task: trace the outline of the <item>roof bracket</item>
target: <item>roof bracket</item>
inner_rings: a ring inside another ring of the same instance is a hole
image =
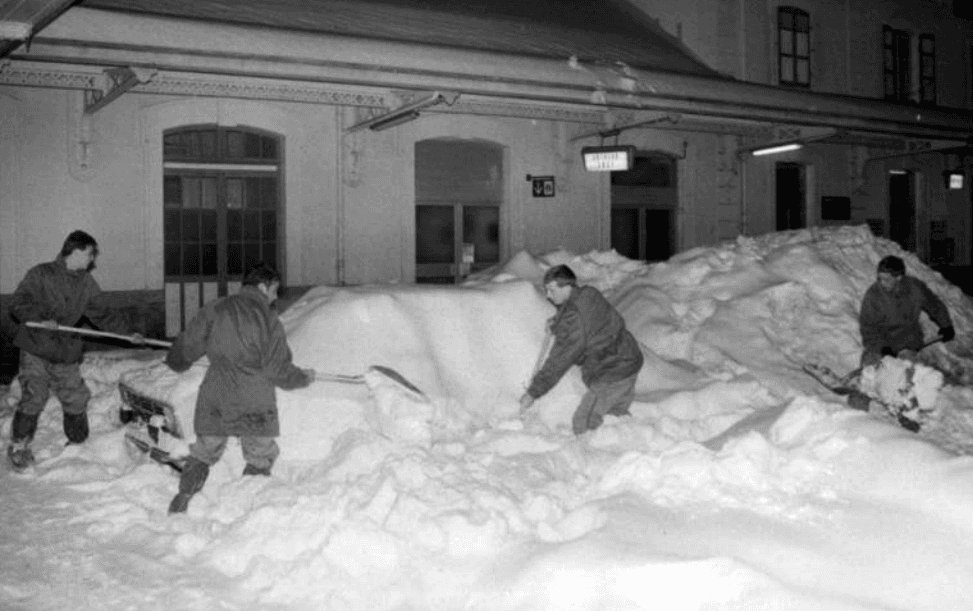
[[[137,85],[148,81],[157,73],[153,71],[146,71],[142,69],[126,67],[105,69],[103,76],[102,89],[85,89],[85,95],[84,114],[92,115],[106,106]]]
[[[374,131],[381,131],[418,118],[421,110],[443,103],[452,106],[460,94],[456,92],[444,91],[435,91],[429,95],[417,101],[407,103],[387,112],[356,123],[345,130],[346,135],[366,128]]]

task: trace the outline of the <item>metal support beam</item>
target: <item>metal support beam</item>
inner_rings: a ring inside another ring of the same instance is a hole
[[[349,134],[367,128],[377,132],[418,118],[421,110],[443,103],[450,105],[454,104],[459,94],[452,92],[441,92],[437,91],[420,100],[405,104],[387,112],[354,124],[346,129],[344,133]]]
[[[106,80],[104,89],[85,90],[85,99],[84,112],[88,115],[92,115],[109,104],[139,83],[139,79],[134,70],[126,67],[108,69],[103,72]]]

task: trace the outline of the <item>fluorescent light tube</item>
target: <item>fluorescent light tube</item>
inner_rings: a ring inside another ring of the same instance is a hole
[[[753,150],[751,155],[758,156],[769,155],[797,150],[802,148],[804,146],[799,143],[791,143]]]

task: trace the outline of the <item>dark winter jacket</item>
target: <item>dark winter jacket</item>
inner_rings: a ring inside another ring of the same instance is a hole
[[[219,299],[204,306],[175,341],[169,351],[166,362],[174,371],[183,372],[205,354],[211,362],[199,389],[194,418],[196,436],[238,436],[275,437],[279,435],[279,427],[275,386],[286,390],[304,387],[310,383],[309,377],[292,363],[292,356],[282,324],[265,297],[254,286],[244,286],[238,294]]]
[[[923,345],[924,337],[920,322],[920,312],[925,311],[940,328],[953,325],[948,310],[943,301],[930,290],[927,285],[920,280],[910,276],[904,276],[894,292],[885,291],[877,281],[867,290],[863,299],[859,318],[864,354],[879,354],[884,347],[891,348],[893,352],[897,353],[904,349],[919,350]]]
[[[549,391],[563,376],[571,366],[576,364],[580,366],[583,380],[586,385],[615,382],[637,375],[642,366],[644,358],[634,337],[626,328],[623,318],[611,304],[593,287],[574,287],[569,297],[560,307],[549,325],[554,337],[554,343],[549,354],[542,367],[535,375],[527,391],[530,396],[536,399]]]
[[[77,326],[85,316],[91,323],[104,330],[123,334],[128,332],[127,320],[106,306],[97,283],[87,270],[72,271],[67,269],[63,257],[54,261],[38,265],[30,269],[15,291],[10,302],[10,316],[20,325],[13,343],[22,350],[51,362],[60,363],[80,363],[83,355],[83,339],[77,334],[26,327],[25,323],[54,320],[61,326]]]

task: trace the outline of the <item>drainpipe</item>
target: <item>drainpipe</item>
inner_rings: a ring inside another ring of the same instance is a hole
[[[335,281],[338,286],[343,286],[345,282],[344,236],[345,232],[345,191],[344,184],[345,150],[344,135],[346,107],[337,107],[335,114],[336,149],[338,153],[335,157],[335,189],[336,195],[335,208],[336,212],[335,233]]]
[[[740,208],[740,223],[739,234],[744,236],[747,234],[749,218],[748,217],[747,192],[747,164],[745,158],[739,158],[740,192],[741,197]]]

